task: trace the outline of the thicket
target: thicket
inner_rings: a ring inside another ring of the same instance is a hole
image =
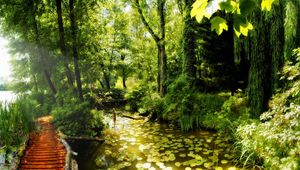
[[[263,159],[264,167],[268,169],[299,169],[300,165],[300,123],[299,125],[300,119],[300,47],[294,51],[295,61],[294,63],[289,62],[283,67],[281,81],[285,82],[284,88],[280,89],[278,93],[273,96],[271,101],[269,102],[270,108],[267,112],[263,113],[260,117],[260,121],[256,120],[251,123],[242,123],[237,129],[236,134],[237,145],[242,152],[241,159],[245,160],[245,164],[250,163],[257,163],[257,160]]]
[[[194,129],[205,128],[214,128],[218,123],[214,121],[214,117],[218,117],[217,113],[221,111],[223,104],[229,96],[229,93],[214,93],[216,94],[202,93],[200,92],[189,83],[192,81],[189,81],[187,76],[181,75],[172,83],[168,87],[168,94],[162,98],[153,92],[151,94],[152,89],[147,89],[144,85],[138,90],[131,92],[128,96],[130,108],[134,111],[137,111],[142,114],[148,114],[153,113],[157,119],[168,121],[170,123],[177,124],[182,130],[186,131]]]
[[[13,157],[16,153],[17,149],[26,139],[28,134],[34,127],[34,113],[37,111],[38,107],[35,102],[31,100],[27,97],[20,97],[13,103],[6,104],[4,103],[0,103],[0,155],[4,156],[6,162],[9,164]]]
[[[299,124],[300,120],[300,48],[294,50],[294,62],[287,62],[283,68],[282,67],[280,82],[282,88],[277,90],[275,94],[269,102],[269,110],[261,115],[260,119],[252,119],[247,97],[246,92],[239,89],[234,95],[230,96],[230,92],[214,93],[216,94],[201,93],[191,85],[187,77],[182,75],[168,86],[168,94],[162,98],[154,93],[147,95],[147,89],[140,91],[135,91],[129,95],[135,103],[136,110],[143,114],[148,113],[155,113],[158,118],[178,125],[181,129],[186,131],[194,129],[205,128],[220,130],[233,138],[231,138],[235,143],[236,149],[241,151],[237,160],[243,162],[244,166],[253,165],[261,165],[265,168],[270,169],[295,169],[299,168],[300,162],[300,133],[299,135],[300,128]],[[139,100],[133,100],[136,96]]]
[[[24,139],[25,136],[33,129],[34,121],[34,114],[36,108],[37,110],[37,105],[26,97],[19,97],[14,103],[6,104],[8,105],[2,104],[0,106],[0,145],[3,146],[7,145],[8,146],[16,146],[20,144]]]
[[[103,112],[98,110],[89,102],[80,102],[77,98],[69,96],[63,98],[57,98],[62,102],[53,106],[51,113],[53,117],[54,124],[65,134],[69,136],[97,136],[101,135],[101,132],[105,126],[103,122]]]

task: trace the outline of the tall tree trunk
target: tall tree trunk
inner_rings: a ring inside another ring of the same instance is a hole
[[[62,13],[61,0],[56,0],[56,8],[57,18],[59,29],[60,42],[60,46],[61,52],[63,56],[63,60],[66,73],[69,85],[73,86],[73,82],[74,82],[71,70],[70,70],[68,62],[68,55],[67,50],[65,45],[64,28],[63,24]]]
[[[75,17],[74,10],[74,0],[69,0],[70,14],[71,25],[72,37],[72,41],[73,59],[75,72],[75,76],[77,85],[77,87],[79,98],[82,102],[84,101],[82,89],[82,85],[80,73],[78,58],[77,40],[77,29],[78,29]]]
[[[184,58],[183,69],[183,73],[188,76],[190,80],[194,80],[196,77],[196,72],[197,70],[195,64],[196,66],[196,55],[195,51],[196,45],[196,30],[195,32],[196,23],[195,19],[194,19],[190,17],[190,13],[194,0],[184,0],[184,4],[183,17],[184,21],[183,36],[183,54]]]
[[[139,3],[139,0],[135,0],[135,4],[140,15],[142,21],[148,31],[149,32],[156,43],[158,51],[158,73],[157,77],[158,89],[160,96],[164,96],[167,92],[167,83],[166,85],[167,77],[167,57],[165,49],[165,14],[164,10],[165,4],[165,0],[157,0],[157,10],[159,18],[159,22],[160,24],[158,29],[160,35],[156,34],[150,26],[145,17],[142,11],[142,8]]]
[[[53,83],[52,84],[50,73],[49,74],[48,70],[44,69],[43,72],[46,80],[54,96],[56,95],[57,91]]]
[[[228,15],[227,18],[229,27],[228,31],[223,34],[227,42],[228,43],[224,44],[226,56],[228,56],[226,62],[225,60],[226,70],[229,72],[226,74],[231,75],[226,84],[227,87],[230,87],[231,93],[231,95],[233,95],[237,88],[237,71],[235,62],[234,57],[234,34],[233,21],[233,17],[232,15]]]
[[[46,55],[45,54],[41,48],[40,36],[39,32],[38,25],[36,18],[36,8],[33,0],[32,1],[32,14],[33,24],[34,29],[35,39],[38,49],[38,53],[41,58],[41,61],[42,65],[47,66],[48,60],[48,56]],[[49,87],[54,97],[54,99],[57,92],[57,91],[53,82],[52,82],[50,74],[47,68],[48,67],[43,67],[43,73]]]
[[[284,38],[283,29],[283,22],[282,7],[281,5],[278,7],[273,7],[271,13],[266,13],[259,11],[255,11],[253,19],[254,19],[254,25],[256,25],[256,29],[251,33],[250,40],[251,47],[247,50],[250,54],[249,86],[248,84],[249,92],[249,103],[252,114],[252,117],[258,118],[263,111],[267,110],[269,100],[274,91],[277,86],[278,77],[277,74],[282,64]]]
[[[102,88],[106,88],[105,87],[104,83],[100,80],[98,80]]]
[[[165,0],[157,0],[158,8],[157,8],[160,21],[159,31],[161,36],[160,39],[160,41],[158,43],[158,50],[160,62],[160,89],[159,87],[160,91],[159,92],[160,96],[164,96],[167,92],[167,70],[167,57],[165,47],[165,13],[164,9],[165,5]]]
[[[296,60],[292,58],[292,50],[300,46],[300,1],[298,0],[287,0],[285,6],[285,44],[284,55],[286,60]]]
[[[167,92],[167,87],[166,83],[167,79],[167,60],[166,56],[165,45],[158,45],[158,51],[159,55],[158,56],[160,57],[158,57],[160,61],[159,62],[159,67],[158,65],[160,71],[159,75],[160,77],[159,92],[160,96],[164,96]]]
[[[32,76],[34,84],[34,90],[35,92],[39,92],[39,90],[37,80],[36,74],[32,74]]]
[[[106,86],[106,87],[109,91],[111,89],[110,82],[110,77],[109,72],[108,74],[105,70],[104,73],[104,78]]]
[[[121,59],[123,63],[122,66],[122,80],[123,88],[126,89],[127,88],[126,83],[126,77],[127,77],[125,65],[124,66],[125,55],[121,55]]]
[[[270,14],[267,19],[270,23],[270,32],[269,30],[270,36],[270,47],[272,58],[272,70],[271,75],[272,73],[271,85],[272,93],[274,93],[276,89],[280,87],[279,82],[280,77],[278,73],[280,72],[284,62],[284,45],[285,41],[284,32],[284,6],[283,1],[280,1],[279,4],[272,7],[272,10]]]

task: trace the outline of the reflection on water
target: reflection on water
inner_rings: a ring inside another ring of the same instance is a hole
[[[182,132],[177,128],[159,124],[157,123],[149,123],[143,124],[143,120],[134,120],[118,117],[116,127],[105,131],[105,141],[103,144],[95,145],[95,144],[91,147],[85,144],[73,149],[79,153],[77,159],[79,164],[79,168],[84,170],[89,168],[90,170],[97,169],[148,169],[152,170],[159,169],[173,170],[208,169],[218,169],[216,170],[228,169],[233,170],[238,168],[234,166],[234,162],[232,161],[234,153],[232,147],[227,138],[218,133],[206,131],[190,132]]]
[[[10,103],[16,100],[16,94],[15,94],[11,91],[0,91],[0,103]]]

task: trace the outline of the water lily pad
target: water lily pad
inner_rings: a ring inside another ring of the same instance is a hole
[[[193,170],[189,167],[186,167],[185,170]]]
[[[179,162],[175,162],[175,166],[179,167],[180,165],[181,167],[181,163]]]
[[[215,170],[223,170],[223,168],[221,167],[215,167]]]
[[[140,168],[142,168],[142,164],[141,163],[137,163],[135,167],[139,169]]]
[[[228,160],[221,160],[222,165],[223,164],[227,164],[228,162]]]
[[[186,157],[186,154],[182,153],[183,154],[178,155],[183,158]]]
[[[207,143],[211,143],[212,141],[212,139],[207,139],[206,141]]]
[[[162,167],[164,167],[164,163],[160,162],[156,162],[156,165],[161,168]]]
[[[212,164],[211,162],[208,162],[204,163],[204,165],[205,168],[209,168],[213,165]]]

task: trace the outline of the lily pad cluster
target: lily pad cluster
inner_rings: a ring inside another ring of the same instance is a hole
[[[233,170],[238,168],[232,165],[234,165],[232,160],[234,155],[232,145],[229,143],[227,138],[218,133],[211,132],[207,131],[193,132],[188,133],[182,132],[174,127],[170,127],[166,125],[161,125],[157,123],[153,123],[143,124],[143,121],[124,119],[119,118],[115,128],[115,131],[109,130],[110,132],[106,134],[106,140],[102,147],[101,158],[105,157],[105,163],[101,160],[99,166],[101,169],[101,166],[105,169],[137,169],[142,170],[147,169],[151,170],[160,169],[168,170],[197,169],[217,169],[215,170],[229,169]],[[107,167],[103,167],[106,164]]]

